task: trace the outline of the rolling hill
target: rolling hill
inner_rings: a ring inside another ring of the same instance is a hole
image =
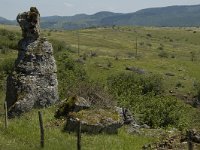
[[[78,14],[74,16],[62,16],[64,17],[58,16],[42,17],[41,22],[41,27],[44,28],[57,28],[68,29],[72,29],[85,28],[95,26],[100,26],[102,25],[101,22],[104,18],[110,17],[114,17],[122,14],[109,12],[105,11],[103,11],[92,15],[80,14]]]
[[[153,8],[145,9],[138,11],[134,13],[124,14],[116,16],[104,18],[101,22],[104,25],[128,25],[147,26],[159,26],[157,27],[163,26],[172,27],[176,26],[180,27],[191,26],[199,26],[200,24],[200,5],[195,5],[191,6],[172,6],[160,8]]]
[[[122,14],[123,13],[116,13],[105,11],[99,12],[95,14],[91,15],[84,14],[80,14],[72,16],[56,16],[42,17],[41,20],[41,27],[43,28],[56,29],[74,29],[87,28],[97,26],[103,26],[124,25],[147,26],[155,26],[160,27],[164,26],[169,27],[184,27],[199,26],[200,24],[200,5],[192,5],[190,6],[171,6],[159,8],[150,8],[137,11],[138,12]],[[16,21],[10,21],[4,18],[0,17],[0,23],[3,24],[16,24]]]
[[[10,25],[14,24],[14,21],[11,21],[5,18],[1,17],[0,18],[0,24],[5,24]]]

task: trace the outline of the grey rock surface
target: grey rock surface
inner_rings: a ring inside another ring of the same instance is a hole
[[[74,106],[74,111],[77,112],[85,109],[89,109],[91,106],[91,105],[90,101],[83,98],[84,97],[78,97],[77,95],[76,100]]]
[[[9,115],[10,117],[19,115],[22,113],[29,111],[34,108],[43,108],[51,105],[55,103],[59,100],[58,93],[58,83],[56,74],[57,70],[55,60],[53,56],[53,49],[52,44],[48,42],[45,38],[40,38],[37,30],[38,26],[38,22],[30,31],[25,30],[23,26],[26,26],[26,19],[23,24],[20,24],[23,32],[27,31],[27,33],[23,33],[23,39],[19,43],[19,48],[18,57],[15,63],[15,67],[13,72],[8,76],[7,81],[7,85],[6,100],[8,105]],[[32,23],[29,21],[27,27]],[[31,32],[34,29],[35,32]],[[20,18],[24,19],[23,16]]]
[[[40,14],[36,7],[32,7],[31,6],[30,11],[21,13],[19,14],[18,15],[16,19],[20,26],[22,30],[22,35],[24,38],[28,38],[37,39],[39,37],[40,33]]]
[[[70,115],[67,120],[66,127],[65,125],[65,130],[75,132],[73,131],[77,131],[77,127],[80,120],[81,126],[81,131],[84,132],[91,134],[107,133],[108,134],[116,134],[118,133],[118,129],[123,126],[123,124],[121,118],[117,112],[108,110],[99,109],[99,110],[94,111],[90,110],[79,112],[78,114]]]
[[[138,74],[145,74],[148,73],[144,70],[139,68],[133,67],[126,67],[126,71],[127,70],[134,72]]]
[[[135,123],[136,125],[136,121],[135,121],[133,116],[130,111],[131,110],[129,110],[125,108],[115,107],[116,110],[119,114],[123,121],[123,124],[128,124]]]
[[[196,143],[200,143],[200,132],[198,132],[195,130],[191,130],[187,132],[187,138],[193,142]]]

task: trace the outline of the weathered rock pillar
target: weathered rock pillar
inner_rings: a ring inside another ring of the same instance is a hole
[[[51,44],[44,38],[40,37],[40,30],[39,26],[40,20],[40,16],[39,12],[36,7],[31,7],[30,11],[22,13],[17,16],[17,20],[22,30],[22,35],[23,39],[20,40],[18,45],[19,48],[18,57],[15,63],[15,67],[13,72],[9,76],[7,79],[7,88],[6,99],[8,106],[9,111],[8,113],[10,117],[17,116],[34,108],[43,108],[51,105],[55,103],[59,100],[58,93],[58,83],[56,74],[57,70],[55,60],[53,56],[53,49]]]

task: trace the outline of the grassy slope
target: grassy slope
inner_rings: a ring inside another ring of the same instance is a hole
[[[124,71],[126,66],[133,66],[142,68],[149,72],[159,73],[164,75],[167,72],[171,72],[176,75],[173,77],[164,76],[166,91],[173,90],[179,93],[191,93],[194,91],[192,85],[195,80],[200,80],[199,59],[200,49],[200,45],[199,41],[200,37],[200,30],[195,28],[186,29],[188,28],[153,28],[131,27],[120,27],[120,29],[90,29],[80,31],[80,42],[81,54],[85,53],[88,54],[92,51],[97,53],[98,57],[88,58],[85,67],[88,73],[92,79],[105,82],[108,75],[119,72]],[[37,114],[37,109],[31,112],[26,114],[19,119],[10,120],[8,130],[5,130],[3,124],[4,118],[0,115],[0,149],[38,149],[39,142],[39,128]],[[141,146],[147,143],[154,141],[152,137],[131,136],[125,133],[124,129],[121,129],[119,135],[96,135],[83,135],[83,149],[141,149]],[[76,145],[76,139],[75,135],[61,132],[62,126],[56,126],[53,116],[56,108],[52,107],[51,108],[43,110],[46,135],[46,149],[75,149]],[[63,41],[75,48],[77,47],[77,31],[66,31],[60,32],[51,32],[51,36],[48,36],[49,40],[55,38]],[[160,44],[162,44],[164,49],[170,56],[175,54],[175,58],[162,58],[158,57]],[[135,51],[135,38],[138,38],[138,51],[139,58],[137,59],[133,58]],[[9,57],[16,57],[18,53],[14,52],[12,55],[4,55],[0,54],[0,61]],[[19,28],[8,26],[0,26],[0,28],[5,28],[14,31],[20,32]],[[0,113],[2,113],[3,101],[5,97],[4,94],[0,94]],[[196,62],[191,62],[190,52],[195,50],[196,56]],[[184,86],[183,88],[174,89],[177,82],[181,82]],[[113,68],[107,68],[108,62],[112,62]],[[117,55],[120,58],[117,62],[113,57]],[[47,36],[50,31],[43,31],[43,34]],[[105,68],[99,68],[97,64],[101,64]],[[151,33],[151,38],[146,35]],[[78,54],[73,54],[76,59]],[[170,37],[173,41],[169,41]],[[152,46],[148,46],[149,42]]]
[[[96,52],[99,57],[93,58],[88,58],[85,66],[91,77],[95,80],[97,79],[105,81],[106,77],[110,74],[120,71],[124,71],[125,66],[133,66],[145,69],[146,71],[156,73],[163,74],[170,72],[176,75],[173,77],[164,76],[166,83],[166,91],[171,90],[175,91],[179,93],[190,93],[193,89],[193,84],[196,80],[200,80],[200,71],[198,70],[200,50],[200,45],[199,41],[200,37],[200,30],[197,28],[154,28],[132,27],[123,27],[114,30],[110,28],[104,29],[105,28],[83,30],[79,31],[80,39],[81,54],[89,54],[91,51]],[[65,31],[63,32],[53,32],[49,38],[57,37],[57,39],[64,41],[72,46],[77,47],[77,31]],[[110,70],[97,68],[97,63],[105,66],[110,62],[114,65]],[[136,36],[138,40],[138,52],[139,58],[137,59],[133,58],[135,51],[135,40]],[[157,55],[162,51],[157,48],[162,47],[164,51],[168,53],[168,58],[161,58]],[[181,82],[184,87],[183,88],[175,89],[175,87],[178,82]],[[191,52],[195,52],[195,60],[193,63],[191,60]],[[113,56],[118,56],[121,61],[115,61]],[[149,33],[151,37],[147,36]],[[150,44],[153,46],[148,46]],[[176,58],[171,58],[173,56]]]
[[[39,149],[39,137],[40,139],[39,131],[39,127],[37,114],[37,110],[35,110],[30,113],[25,114],[22,118],[18,119],[18,118],[9,121],[9,128],[5,131],[3,124],[3,117],[0,117],[0,149],[11,150],[11,149],[20,150],[24,150],[28,149],[33,150]],[[156,140],[151,137],[135,136],[131,136],[125,133],[124,129],[121,129],[118,135],[103,135],[105,134],[97,135],[90,135],[82,134],[82,148],[86,150],[91,150],[114,149],[124,149],[129,150],[133,149],[137,150],[141,149],[142,145]],[[48,109],[42,110],[44,119],[45,131],[45,149],[49,150],[53,150],[57,149],[61,150],[66,148],[71,150],[76,148],[76,135],[72,133],[71,134],[62,132],[63,126],[56,126],[56,121],[54,118],[54,114],[55,108],[53,107]]]

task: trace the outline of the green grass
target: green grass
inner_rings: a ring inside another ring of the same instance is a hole
[[[0,149],[11,150],[27,150],[25,149],[35,150],[40,149],[40,135],[38,118],[37,109],[31,112],[24,115],[20,118],[13,119],[9,121],[8,129],[5,129],[3,123],[3,117],[0,117]],[[99,150],[106,149],[104,150],[116,149],[129,150],[133,149],[136,150],[140,150],[144,144],[152,142],[156,140],[152,137],[138,136],[134,135],[130,135],[126,133],[125,128],[121,128],[118,135],[105,135],[107,134],[94,135],[82,134],[82,148],[86,150]],[[43,114],[45,130],[45,149],[50,150],[58,149],[61,150],[66,148],[71,150],[76,149],[76,134],[72,133],[62,132],[63,126],[56,126],[55,123],[54,114],[55,106],[44,110],[41,110]]]
[[[121,27],[118,29],[104,28],[79,30],[80,41],[80,45],[81,55],[85,54],[89,55],[91,51],[96,52],[98,57],[89,58],[87,59],[85,67],[92,80],[93,79],[105,82],[108,75],[119,72],[124,71],[126,66],[133,66],[144,69],[148,72],[158,73],[163,75],[166,82],[166,92],[173,90],[176,93],[190,93],[194,91],[193,86],[193,81],[200,81],[200,72],[198,68],[200,61],[200,45],[199,41],[200,37],[200,30],[197,28],[165,28],[143,27]],[[66,44],[71,45],[76,51],[77,47],[77,31],[59,31],[55,32],[51,32],[51,36],[47,37],[52,40],[55,36],[59,40],[66,42]],[[168,54],[168,58],[161,58],[157,55],[162,51],[157,48],[162,47],[164,51]],[[137,36],[138,42],[138,58],[134,58],[135,52],[135,40]],[[182,82],[185,87],[176,89],[176,82]],[[195,60],[193,63],[191,60],[191,52],[195,52]],[[169,77],[164,75],[169,72],[175,74],[175,77]],[[108,62],[111,62],[113,66],[112,68],[106,68]],[[119,60],[115,61],[114,56],[118,56]],[[45,31],[44,34],[45,36],[50,31]],[[99,64],[106,67],[98,67],[98,63]],[[73,57],[77,58],[76,53]],[[149,37],[148,35],[152,35]]]
[[[169,95],[169,91],[173,91],[175,94],[194,96],[196,91],[193,86],[193,82],[200,81],[200,71],[199,67],[200,63],[200,28],[170,28],[138,27],[119,27],[119,29],[106,28],[88,29],[80,30],[80,47],[81,55],[86,54],[88,56],[86,61],[84,67],[91,80],[98,81],[105,84],[107,77],[113,74],[126,71],[125,66],[133,66],[143,69],[149,73],[154,73],[163,75],[165,89],[165,93]],[[13,150],[39,149],[39,128],[37,110],[27,113],[20,118],[13,119],[9,120],[9,128],[4,130],[4,117],[0,115],[0,149],[5,150]],[[97,149],[102,150],[102,149],[109,150],[114,149],[135,150],[140,149],[144,144],[156,141],[153,137],[132,135],[127,134],[125,129],[121,128],[118,135],[107,135],[103,134],[97,135],[91,135],[83,134],[82,141],[83,149],[89,149],[93,150]],[[45,149],[76,149],[76,135],[62,132],[63,126],[56,126],[56,121],[54,117],[55,107],[51,107],[42,111],[44,115],[45,135],[46,139],[45,144]],[[77,52],[77,31],[51,31],[51,35],[48,37],[49,30],[43,30],[42,34],[48,38],[63,41]],[[9,50],[9,52],[5,54],[0,53],[0,64],[6,59],[12,59],[17,57],[17,51]],[[4,29],[19,33],[21,32],[19,27],[13,26],[8,26],[0,25],[0,29]],[[5,88],[0,94],[0,114],[3,114],[3,102],[5,98]],[[168,54],[169,58],[161,58],[157,55],[162,51],[158,48],[161,47]],[[137,36],[138,42],[138,57],[135,57],[135,40]],[[195,62],[191,61],[191,52],[195,52]],[[97,57],[90,57],[89,55],[91,51],[97,53]],[[2,83],[5,87],[6,76],[5,74],[1,79],[3,83]],[[76,53],[71,53],[71,57],[77,59],[78,57]],[[165,74],[170,72],[176,75],[174,76],[166,76]],[[183,87],[176,88],[177,83],[181,83]],[[115,60],[116,55],[120,60]],[[108,67],[109,63],[111,63],[112,67]]]

